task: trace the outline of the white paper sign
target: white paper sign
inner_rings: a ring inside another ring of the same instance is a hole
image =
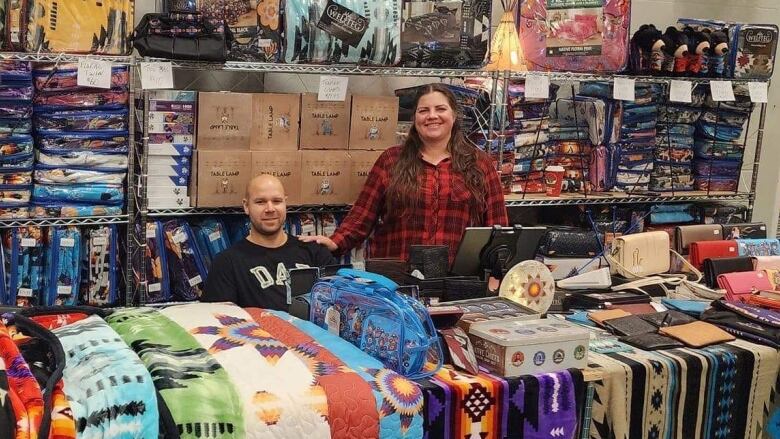
[[[75,246],[75,239],[73,238],[61,238],[60,241],[60,246],[62,247],[66,247],[71,248]]]
[[[768,84],[765,82],[749,82],[748,85],[750,97],[752,102],[757,103],[768,103]]]
[[[72,287],[67,285],[60,285],[58,286],[57,287],[57,295],[70,295],[72,291]]]
[[[671,82],[669,100],[675,102],[692,103],[692,82],[688,81],[680,80],[672,80]]]
[[[78,62],[77,75],[77,85],[83,87],[100,88],[107,89],[111,88],[111,78],[112,74],[111,69],[111,62],[94,59],[84,58],[80,58]]]
[[[320,80],[318,96],[318,101],[344,101],[346,97],[347,87],[349,78],[345,76],[324,76],[320,76]]]
[[[141,83],[143,89],[170,89],[174,87],[173,80],[172,66],[170,62],[140,62]]]
[[[710,88],[713,101],[717,102],[722,101],[733,102],[735,99],[732,83],[731,81],[710,81]]]
[[[549,94],[550,81],[549,76],[530,74],[526,76],[525,85],[525,98],[530,99],[549,99]]]
[[[201,283],[202,283],[202,277],[199,275],[196,276],[188,280],[189,285],[192,287],[193,287]]]
[[[20,244],[21,247],[34,247],[38,244],[37,243],[36,239],[32,238],[22,238]]]
[[[614,79],[613,92],[613,98],[617,100],[630,101],[635,101],[635,79],[631,78],[625,78],[617,77]]]
[[[161,283],[153,283],[148,285],[147,291],[150,293],[161,291]]]

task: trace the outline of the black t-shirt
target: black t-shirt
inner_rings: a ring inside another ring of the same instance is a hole
[[[205,291],[200,301],[215,302],[230,301],[242,307],[257,307],[287,311],[287,286],[289,282],[288,268],[319,267],[335,264],[335,259],[325,246],[314,243],[304,243],[294,236],[289,236],[287,242],[279,248],[267,248],[253,243],[245,239],[235,244],[215,257],[205,283]]]

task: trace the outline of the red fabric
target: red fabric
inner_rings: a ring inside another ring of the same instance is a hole
[[[385,151],[376,161],[356,202],[347,216],[331,238],[338,246],[341,253],[360,245],[373,230],[374,234],[369,243],[369,256],[373,258],[393,258],[408,259],[409,246],[418,244],[445,245],[449,246],[449,262],[453,261],[464,229],[469,226],[508,225],[508,220],[503,192],[499,176],[487,154],[478,152],[478,165],[485,175],[485,205],[481,207],[481,218],[472,221],[470,212],[474,202],[461,176],[453,172],[451,159],[446,159],[435,166],[424,161],[424,173],[419,184],[420,205],[413,208],[407,217],[400,218],[401,212],[387,212],[385,206],[385,196],[392,170],[400,155],[401,147],[396,146]]]
[[[715,241],[702,241],[694,242],[689,245],[689,257],[690,263],[698,269],[702,269],[704,259],[713,258],[738,257],[737,242],[732,240],[717,240]]]

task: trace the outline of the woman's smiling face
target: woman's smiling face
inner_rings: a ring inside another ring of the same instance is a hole
[[[434,92],[424,95],[419,99],[415,113],[415,127],[422,141],[425,143],[442,141],[443,140],[448,141],[450,136],[455,118],[454,112],[446,96],[439,92]]]

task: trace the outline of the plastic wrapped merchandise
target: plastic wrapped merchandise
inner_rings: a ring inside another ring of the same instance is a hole
[[[4,230],[3,236],[6,270],[8,282],[8,289],[5,304],[23,307],[35,306],[40,305],[43,291],[44,275],[44,259],[43,230],[40,226],[28,226]]]
[[[13,204],[9,204],[5,205],[0,205],[0,219],[24,219],[29,218],[30,215],[28,207],[26,204],[20,206]]]
[[[67,227],[54,227],[49,229],[46,251],[45,277],[43,298],[44,304],[48,306],[59,305],[77,305],[80,284],[81,254],[82,250],[81,233],[78,227],[72,226]]]
[[[34,123],[36,132],[40,133],[65,131],[69,132],[80,131],[91,131],[102,130],[125,131],[128,129],[128,109],[121,110],[106,110],[102,111],[84,110],[71,110],[47,112],[36,112],[34,118]]]
[[[35,142],[37,148],[42,151],[47,152],[53,152],[69,150],[98,150],[114,152],[128,152],[129,133],[125,131],[109,132],[61,132],[39,133],[36,135]]]
[[[384,66],[397,65],[401,59],[401,40],[400,36],[402,0],[290,0],[285,2],[285,53],[284,62],[289,63],[316,63],[321,64],[344,63],[353,63]]]
[[[33,101],[36,107],[45,105],[47,110],[84,109],[88,108],[97,109],[120,109],[127,108],[129,99],[129,95],[128,91],[105,90],[101,91],[93,91],[93,88],[88,91],[79,90],[66,92],[40,93],[35,96]],[[0,116],[2,116],[2,106],[0,106]]]
[[[179,220],[170,220],[162,224],[165,238],[166,256],[169,268],[171,293],[174,300],[194,301],[200,298],[203,292],[203,285],[207,274],[200,255],[193,232],[187,223]]]
[[[33,201],[37,203],[75,203],[90,204],[113,205],[120,206],[124,201],[124,193],[122,185],[96,184],[51,185],[35,183],[33,190]]]
[[[36,155],[38,163],[50,167],[66,167],[89,168],[102,169],[106,172],[115,172],[119,170],[126,170],[128,166],[128,155],[125,153],[114,153],[113,151],[75,150],[59,150],[51,149],[44,152],[39,150]]]
[[[48,64],[50,65],[36,66],[33,75],[33,81],[36,91],[42,92],[65,91],[70,91],[85,88],[77,84],[78,70],[78,64]],[[129,85],[129,66],[117,65],[112,66],[111,89],[128,89]]]
[[[165,239],[161,222],[157,221],[155,222],[148,222],[146,225],[145,238],[146,246],[144,255],[145,259],[146,296],[143,300],[148,303],[171,301],[169,279],[169,275],[165,243]]]
[[[227,249],[230,245],[227,229],[224,223],[220,220],[216,218],[207,218],[195,224],[193,228],[198,246],[207,272],[210,268],[212,261],[217,254]]]
[[[198,11],[209,19],[224,20],[228,25],[233,33],[234,41],[230,49],[229,58],[234,60],[268,62],[272,63],[281,61],[283,47],[282,16],[279,0],[197,0]]]
[[[47,218],[96,216],[114,216],[122,214],[122,206],[102,206],[82,205],[58,203],[51,203],[33,202],[29,209],[29,216],[36,218]],[[27,212],[28,210],[25,206],[24,210]]]
[[[33,138],[29,135],[10,135],[12,136],[0,137],[0,161],[4,161],[7,159],[12,161],[16,158],[25,157],[33,152]]]
[[[521,0],[518,10],[518,32],[526,60],[527,70],[544,71],[605,72],[616,72],[624,69],[628,62],[631,1],[625,0]]]
[[[119,267],[118,258],[118,232],[115,224],[86,229],[84,233],[84,243],[83,260],[80,291],[80,296],[83,303],[92,306],[104,306],[118,303],[118,272]]]

